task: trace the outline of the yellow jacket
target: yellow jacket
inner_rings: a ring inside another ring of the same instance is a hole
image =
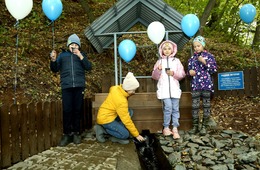
[[[128,111],[128,99],[129,95],[122,87],[122,85],[118,85],[116,86],[112,86],[109,91],[109,93],[107,97],[100,107],[97,116],[97,123],[100,124],[105,124],[110,123],[115,120],[118,115],[121,120],[122,122],[128,130],[132,135],[134,137],[138,137],[139,133],[134,124],[132,120]]]

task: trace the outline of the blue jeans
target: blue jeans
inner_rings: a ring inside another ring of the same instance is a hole
[[[181,99],[175,98],[168,98],[166,99],[162,99],[163,103],[163,109],[164,119],[163,126],[165,127],[169,127],[171,120],[172,118],[172,123],[173,127],[179,127],[179,120],[180,116],[179,109],[179,100]]]
[[[120,139],[126,139],[128,138],[130,134],[128,130],[121,121],[119,117],[118,116],[115,120],[110,123],[105,124],[101,125],[105,128],[106,132],[112,136],[113,136]],[[134,110],[130,109],[128,110],[131,117],[133,116],[133,111]]]

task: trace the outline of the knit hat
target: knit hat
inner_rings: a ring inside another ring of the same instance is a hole
[[[71,34],[73,35],[70,35],[67,42],[67,46],[68,46],[73,43],[76,43],[80,48],[81,46],[80,40],[79,37],[75,34]]]
[[[193,44],[195,42],[199,42],[204,48],[206,44],[205,45],[205,41],[204,37],[200,36],[198,36],[193,40]]]
[[[123,79],[123,83],[122,85],[123,89],[127,91],[130,90],[135,90],[139,87],[139,83],[135,77],[134,76],[132,72],[128,72],[124,80]]]
[[[171,48],[172,52],[173,53],[169,56],[168,57],[174,57],[176,55],[177,51],[177,45],[173,42],[169,40],[165,40],[167,41],[163,41],[159,47],[159,53],[162,58],[166,58],[167,56],[166,57],[163,53],[163,49],[165,46],[169,46]]]

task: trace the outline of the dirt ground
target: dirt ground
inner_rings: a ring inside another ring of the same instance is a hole
[[[229,97],[224,99],[218,98],[214,98],[212,101],[212,115],[215,120],[221,128],[228,129],[238,130],[253,136],[260,135],[260,99],[259,97],[253,98],[249,98],[245,97],[241,98],[237,97]]]

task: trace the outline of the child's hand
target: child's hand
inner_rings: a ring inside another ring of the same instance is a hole
[[[189,74],[192,76],[195,76],[196,74],[197,73],[193,70],[189,70]]]
[[[83,57],[79,49],[77,48],[72,48],[72,53],[77,55],[80,59],[81,61],[83,58]]]
[[[206,60],[201,56],[199,56],[198,58],[198,62],[199,61],[204,64],[206,64]]]
[[[50,54],[51,61],[54,61],[52,62],[56,61],[57,54],[55,50],[52,50],[52,52]]]
[[[174,71],[168,70],[166,71],[168,72],[166,72],[168,76],[173,76],[174,75]]]
[[[161,64],[158,66],[158,70],[162,70],[162,66]]]

